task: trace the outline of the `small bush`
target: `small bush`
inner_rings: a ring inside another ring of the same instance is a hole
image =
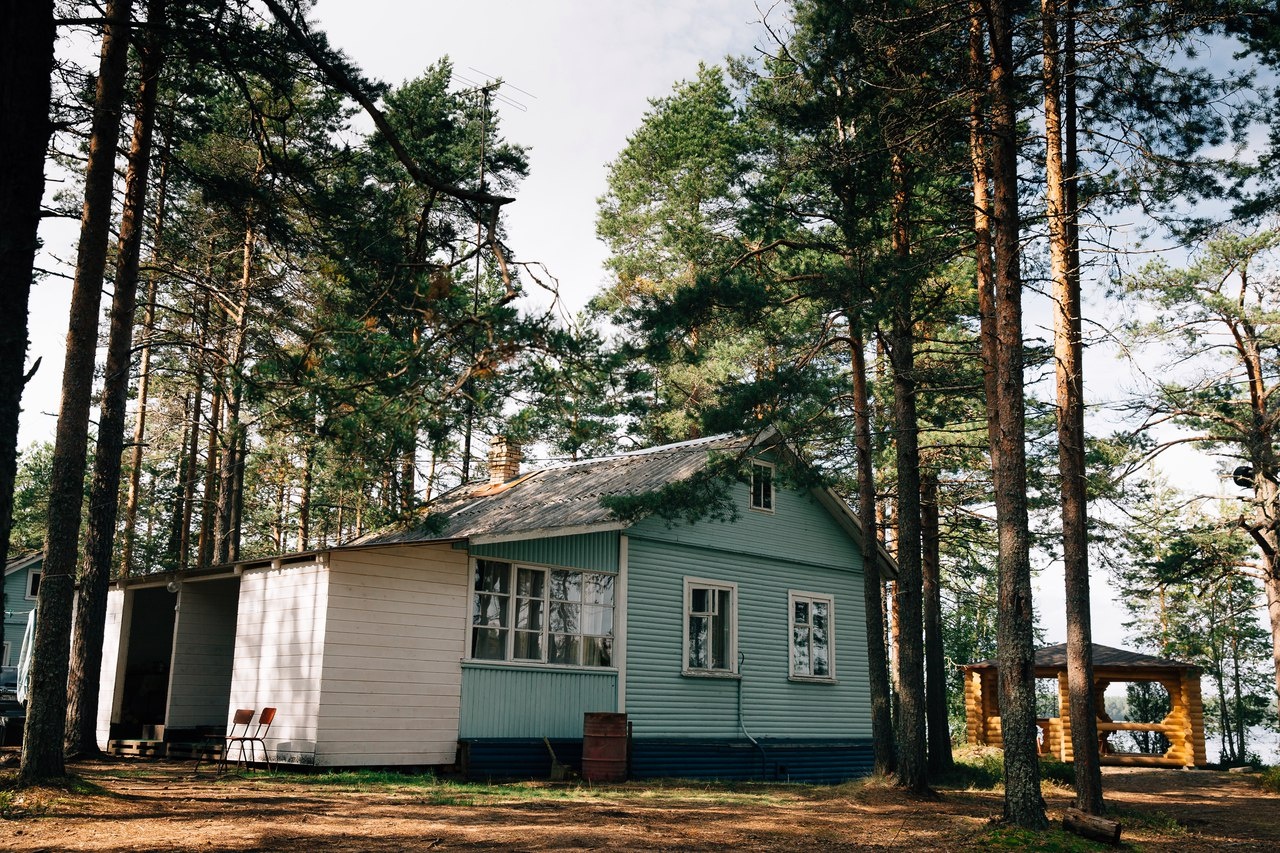
[[[1263,769],[1259,777],[1260,784],[1264,789],[1273,793],[1280,793],[1280,766],[1271,766]]]

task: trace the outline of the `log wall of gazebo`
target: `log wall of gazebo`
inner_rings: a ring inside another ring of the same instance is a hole
[[[1094,688],[1100,740],[1103,746],[1102,763],[1186,767],[1206,764],[1203,711],[1199,668],[1183,663],[1094,644]],[[998,669],[992,660],[964,667],[967,742],[1003,747],[998,706]],[[1069,698],[1064,644],[1037,650],[1035,677],[1057,679],[1059,716],[1037,720],[1041,730],[1041,752],[1068,762],[1073,760]],[[1156,682],[1164,686],[1170,697],[1171,711],[1157,723],[1115,722],[1106,716],[1103,695],[1111,682]],[[1122,731],[1143,731],[1163,733],[1171,745],[1163,755],[1117,752],[1109,745],[1109,735]]]

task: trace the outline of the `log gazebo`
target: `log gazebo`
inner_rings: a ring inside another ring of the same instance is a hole
[[[1093,643],[1094,690],[1102,764],[1177,767],[1206,765],[1203,711],[1200,687],[1200,670],[1192,665]],[[964,666],[967,742],[1002,747],[998,699],[998,670],[996,661],[988,660]],[[1035,678],[1056,678],[1058,689],[1058,716],[1036,720],[1041,732],[1039,747],[1041,754],[1050,754],[1065,762],[1073,761],[1065,643],[1038,649],[1035,654]],[[1103,695],[1111,682],[1157,682],[1166,688],[1171,700],[1171,710],[1164,719],[1156,723],[1113,721],[1106,714]],[[1171,745],[1163,755],[1116,751],[1109,741],[1111,734],[1118,731],[1143,731],[1163,734]]]

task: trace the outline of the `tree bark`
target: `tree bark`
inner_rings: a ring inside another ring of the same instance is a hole
[[[232,552],[238,552],[238,543],[233,545],[233,509],[238,499],[236,493],[237,469],[244,465],[242,437],[245,429],[240,419],[240,409],[244,391],[244,370],[253,263],[258,237],[251,210],[246,216],[247,220],[242,248],[242,266],[232,343],[227,366],[225,411],[226,425],[222,435],[224,447],[220,468],[216,509],[214,562],[220,564],[230,562]],[[257,185],[265,167],[261,154],[252,182]]]
[[[868,390],[864,340],[858,319],[853,312],[848,312],[850,327],[855,431],[859,492],[859,518],[862,529],[863,591],[874,758],[874,770],[877,775],[886,776],[896,771],[896,758],[887,654],[882,580],[878,568],[880,562],[877,545],[876,503]]]
[[[159,75],[162,62],[160,32],[164,25],[166,0],[149,0],[146,36],[140,46],[140,87],[126,174],[124,206],[121,219],[103,391],[78,606],[75,613],[64,751],[69,756],[97,756],[96,728],[104,626],[118,508],[138,273]]]
[[[953,765],[947,698],[947,672],[942,631],[939,494],[937,473],[923,470],[920,477],[921,503],[922,568],[926,701],[928,740],[928,766],[931,777],[949,772]]]
[[[201,519],[197,551],[197,568],[205,568],[212,564],[214,553],[214,527],[216,511],[219,437],[221,429],[223,394],[214,380],[210,392],[211,402],[206,450],[204,481],[201,502]]]
[[[1074,144],[1074,127],[1064,129],[1063,94],[1073,103],[1074,97],[1064,84],[1057,30],[1063,17],[1057,0],[1042,0],[1043,70],[1046,149],[1046,196],[1050,251],[1050,271],[1054,295],[1054,327],[1057,416],[1067,638],[1067,670],[1077,809],[1093,815],[1104,813],[1094,699],[1088,553],[1088,532],[1082,363],[1081,303],[1078,247],[1072,244],[1078,233],[1074,203],[1068,204],[1064,158],[1064,136],[1070,135]]]
[[[893,384],[893,420],[896,450],[898,545],[899,692],[898,751],[898,784],[914,792],[928,791],[922,609],[919,460],[914,342],[913,287],[910,271],[899,268],[888,346]],[[909,194],[907,167],[900,154],[893,157],[895,183],[893,240],[894,250],[904,268],[910,254],[908,218]]]
[[[39,613],[35,634],[30,693],[20,774],[23,785],[65,776],[63,745],[74,576],[81,519],[89,415],[97,340],[98,319],[111,224],[112,196],[127,59],[132,0],[108,0],[86,170],[85,193],[69,321],[60,408],[52,467],[44,564],[37,605]]]
[[[148,277],[148,291],[143,322],[135,422],[133,435],[129,487],[126,499],[120,572],[123,577],[129,575],[132,570],[137,510],[141,493],[140,482],[143,460],[149,397],[151,352],[155,328],[159,275],[153,270]],[[158,255],[165,219],[165,208],[169,151],[166,146],[160,156],[155,209],[152,232],[154,242],[151,255],[153,267]]]
[[[53,0],[5,0],[0,5],[0,114],[5,118],[0,124],[0,316],[5,321],[0,324],[0,557],[7,559],[11,535],[13,500],[17,468],[17,446],[21,395],[27,380],[25,362],[28,343],[28,308],[44,185],[44,159],[52,128],[49,118],[55,35]],[[0,612],[4,609],[3,594],[0,590]]]
[[[994,223],[995,322],[984,327],[984,334],[994,335],[998,426],[993,478],[997,532],[999,541],[997,656],[999,671],[999,702],[1004,751],[1006,821],[1037,831],[1048,826],[1041,794],[1035,711],[1033,627],[1026,470],[1020,248],[1017,169],[1017,111],[1015,91],[1016,62],[1013,51],[1013,7],[1010,0],[991,0],[986,5],[990,38],[990,126],[994,144],[991,170]]]

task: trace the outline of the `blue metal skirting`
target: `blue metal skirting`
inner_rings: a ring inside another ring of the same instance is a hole
[[[871,740],[807,740],[759,738],[757,746],[745,741],[709,741],[690,739],[654,741],[637,739],[633,744],[632,773],[634,778],[672,777],[737,781],[782,781],[820,783],[838,783],[871,775],[874,759]]]
[[[729,781],[784,781],[834,784],[870,775],[873,767],[873,751],[870,739],[842,740],[758,739],[758,746],[746,741],[687,739],[656,740],[637,738],[632,742],[631,779],[660,778],[713,779]],[[470,779],[548,778],[552,761],[542,740],[522,739],[463,739],[462,744],[464,772]],[[581,770],[582,743],[578,740],[552,740],[558,761]]]
[[[544,742],[540,739],[512,738],[491,738],[483,739],[469,738],[460,740],[461,754],[461,769],[466,778],[476,780],[549,778],[551,771],[551,757]],[[582,741],[578,739],[565,740],[551,739],[551,744],[559,763],[581,770]]]

